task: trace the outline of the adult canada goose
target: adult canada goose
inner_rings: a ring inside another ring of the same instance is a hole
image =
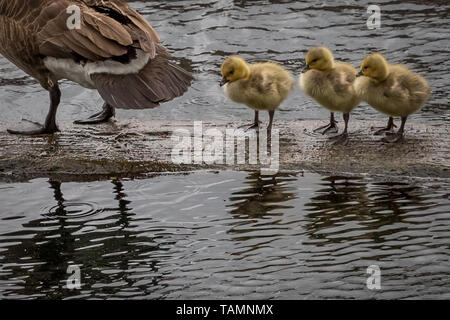
[[[427,82],[424,78],[401,65],[390,65],[381,54],[376,53],[366,56],[361,64],[361,70],[358,78],[355,83],[355,88],[357,93],[360,98],[368,103],[377,110],[389,116],[388,126],[378,131],[374,134],[389,133],[394,126],[393,116],[401,117],[401,125],[397,133],[388,137],[384,137],[381,141],[388,142],[397,142],[403,138],[405,124],[408,116],[419,110],[426,102],[430,96],[431,90]]]
[[[331,137],[331,139],[337,139],[335,143],[342,143],[344,144],[348,142],[348,124],[350,112],[360,103],[360,99],[356,95],[353,85],[358,72],[353,66],[345,63],[335,61],[330,50],[324,47],[316,47],[308,51],[306,58],[306,67],[300,77],[299,81],[300,87],[305,93],[313,98],[320,104],[331,111],[330,122],[328,125],[316,129],[315,132],[324,129],[323,134],[330,131],[337,132],[336,122],[334,118],[334,112],[338,111],[343,113],[345,123],[345,127],[343,133],[339,135]]]
[[[44,125],[36,130],[29,131],[7,130],[11,133],[22,134],[48,134],[58,131],[55,118],[61,95],[58,85],[59,79],[69,79],[87,88],[97,89],[105,102],[103,111],[79,123],[98,123],[106,121],[114,115],[115,108],[132,109],[154,108],[160,104],[182,95],[188,88],[192,80],[192,76],[181,68],[169,62],[170,54],[159,44],[160,40],[156,32],[142,16],[121,0],[0,0],[0,53],[39,82],[41,86],[50,92],[50,108]]]
[[[237,56],[233,56],[226,59],[223,63],[221,69],[222,77],[221,86],[225,86],[225,92],[232,101],[244,104],[255,110],[255,115],[254,122],[248,129],[259,128],[259,110],[268,110],[270,118],[267,130],[271,130],[275,111],[286,98],[293,88],[294,80],[290,73],[276,63],[271,62],[248,64],[241,58]]]

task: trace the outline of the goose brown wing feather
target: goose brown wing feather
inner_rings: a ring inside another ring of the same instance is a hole
[[[155,58],[157,50],[157,44],[160,40],[157,34],[147,21],[129,6],[121,1],[72,1],[60,0],[49,4],[42,9],[36,22],[41,27],[37,34],[40,53],[57,57],[66,55],[68,51],[72,51],[78,55],[92,61],[100,60],[123,55],[127,53],[130,46],[140,49],[150,54],[150,58]],[[67,25],[70,15],[66,9],[71,5],[78,5],[81,11],[81,29],[69,29]]]
[[[105,2],[100,0],[92,0],[90,1],[84,1],[90,6],[96,8],[106,9],[121,15],[124,19],[130,21],[126,24],[133,28],[135,34],[140,34],[135,38],[132,39],[138,41],[141,48],[146,52],[150,53],[152,59],[155,54],[155,44],[160,42],[160,38],[156,32],[146,19],[145,19],[138,13],[121,0],[114,0]]]

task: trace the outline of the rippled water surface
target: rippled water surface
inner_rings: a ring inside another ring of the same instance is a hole
[[[219,68],[224,57],[233,54],[240,54],[250,61],[273,60],[282,64],[297,76],[303,64],[305,52],[313,46],[325,45],[334,51],[337,58],[357,66],[365,55],[375,51],[383,52],[392,63],[403,63],[424,76],[430,83],[434,92],[431,100],[420,113],[412,117],[417,120],[437,124],[450,119],[448,95],[450,84],[450,34],[449,29],[450,3],[446,0],[376,1],[382,11],[381,30],[368,30],[366,23],[369,16],[366,11],[370,1],[326,1],[312,0],[308,1],[226,0],[204,1],[190,0],[184,1],[135,1],[129,3],[145,16],[160,34],[164,45],[180,59],[182,64],[195,73],[196,80],[189,92],[182,97],[153,110],[137,111],[120,111],[118,116],[122,118],[168,119],[237,120],[251,119],[252,115],[250,110],[227,100],[219,87]],[[4,58],[0,56],[0,111],[4,121],[15,122],[24,117],[29,119],[43,121],[48,109],[48,95],[43,90]],[[101,107],[102,101],[97,93],[67,82],[63,86],[63,103],[58,116],[60,120],[72,120],[92,114]],[[276,119],[314,119],[328,117],[327,112],[310,99],[305,97],[297,88],[277,113]],[[363,103],[354,113],[354,117],[361,119],[374,118],[385,118]]]
[[[281,173],[274,177],[261,177],[257,172],[198,172],[186,175],[164,175],[142,180],[118,180],[84,183],[62,183],[45,179],[34,180],[27,183],[0,184],[0,296],[7,298],[31,297],[36,298],[200,298],[295,299],[304,298],[450,298],[450,191],[448,183],[386,183],[364,178],[326,177],[311,173]],[[81,268],[82,286],[81,290],[69,290],[64,287],[69,276],[66,272],[69,265],[77,265]],[[381,291],[371,291],[366,288],[367,268],[377,264],[381,270]]]

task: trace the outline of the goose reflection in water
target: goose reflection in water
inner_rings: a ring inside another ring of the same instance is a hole
[[[134,268],[146,268],[149,274],[157,273],[158,260],[151,256],[144,259],[140,256],[144,253],[155,250],[162,250],[156,242],[153,247],[138,245],[144,243],[153,242],[153,239],[139,236],[137,232],[130,231],[129,227],[133,216],[131,204],[128,200],[122,182],[118,180],[112,180],[114,198],[119,205],[114,208],[99,209],[94,215],[84,216],[78,212],[79,218],[74,213],[74,209],[70,202],[66,200],[61,189],[62,183],[58,181],[49,180],[56,204],[44,218],[33,220],[23,225],[23,231],[7,235],[20,238],[20,242],[12,246],[8,246],[6,251],[2,252],[1,262],[3,266],[10,264],[9,268],[3,268],[0,281],[10,281],[8,274],[15,274],[14,279],[21,279],[5,294],[53,299],[60,299],[79,295],[86,290],[90,290],[93,285],[96,289],[96,296],[112,294],[121,289],[110,284],[125,282],[127,287],[132,287],[136,281],[128,277],[130,270]],[[69,276],[67,270],[70,265],[79,266],[81,270],[81,290],[66,290],[66,282]],[[148,283],[157,286],[160,276],[150,276],[147,285],[135,287],[135,294],[147,295],[152,291]],[[24,263],[17,264],[17,260]]]

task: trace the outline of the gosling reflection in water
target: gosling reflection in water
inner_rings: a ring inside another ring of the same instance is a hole
[[[282,216],[285,210],[295,208],[291,205],[283,205],[283,203],[296,198],[295,188],[289,183],[297,180],[297,173],[279,173],[273,176],[262,176],[259,170],[248,174],[245,183],[248,187],[233,193],[229,200],[234,204],[228,206],[234,208],[231,212],[235,218],[241,219],[250,218],[263,218],[267,216]]]
[[[333,242],[350,241],[356,239],[369,238],[377,242],[383,241],[382,237],[387,233],[394,232],[390,230],[377,232],[380,227],[401,223],[408,211],[405,207],[412,204],[419,205],[424,199],[416,191],[421,190],[408,184],[389,182],[391,183],[367,183],[361,178],[339,177],[329,177],[322,180],[321,187],[305,206],[308,213],[306,217],[308,221],[306,225],[307,233],[311,239],[327,239]],[[347,231],[357,231],[367,231],[359,232],[349,236],[345,235]],[[401,231],[407,227],[400,227],[395,231]],[[325,232],[328,228],[329,232]]]

